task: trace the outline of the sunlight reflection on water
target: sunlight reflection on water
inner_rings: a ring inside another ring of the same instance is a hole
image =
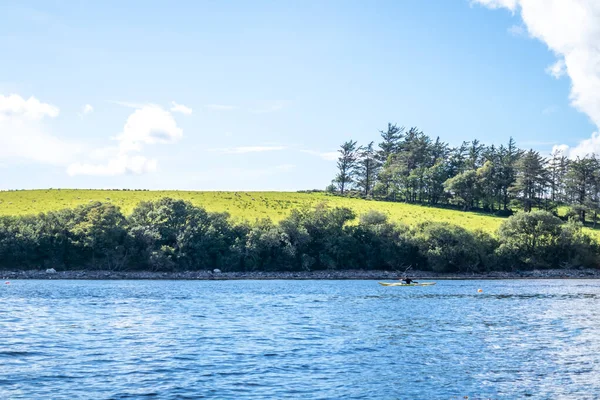
[[[0,290],[0,398],[135,398],[145,396],[161,398],[324,398],[422,399],[439,398],[600,398],[600,312],[598,308],[600,280],[547,281],[441,281],[434,287],[382,287],[372,281],[15,281]]]

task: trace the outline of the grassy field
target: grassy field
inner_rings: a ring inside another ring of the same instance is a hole
[[[378,210],[388,215],[390,220],[412,225],[427,220],[453,223],[469,230],[481,230],[494,234],[505,218],[474,212],[464,212],[456,210],[401,203],[374,201],[338,197],[322,193],[270,192],[165,191],[74,190],[68,189],[50,189],[43,190],[0,191],[0,215],[24,215],[75,207],[93,201],[110,202],[120,207],[125,214],[130,214],[137,203],[167,197],[186,200],[209,211],[228,212],[233,219],[253,221],[257,219],[267,218],[278,221],[286,217],[292,209],[313,206],[320,203],[326,203],[332,207],[341,206],[351,208],[359,215],[371,210]],[[600,241],[600,229],[583,228]]]
[[[390,220],[413,224],[428,220],[444,221],[456,224],[471,230],[480,229],[491,233],[495,232],[503,220],[502,218],[476,213],[400,203],[393,203],[336,197],[321,193],[269,192],[232,192],[136,191],[82,190],[58,190],[29,190],[0,192],[0,215],[24,215],[75,207],[93,201],[110,202],[120,207],[125,214],[129,214],[140,201],[154,200],[163,197],[169,197],[187,200],[210,211],[227,211],[235,220],[245,219],[251,221],[263,218],[270,218],[275,221],[279,221],[289,214],[292,209],[312,206],[324,202],[333,207],[342,206],[353,209],[358,215],[372,209],[383,212],[389,216]]]

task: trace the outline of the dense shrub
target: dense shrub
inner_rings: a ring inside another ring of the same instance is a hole
[[[322,204],[310,209],[293,210],[287,218],[276,224],[267,219],[252,224],[232,222],[227,214],[208,212],[185,201],[166,198],[157,201],[140,203],[128,218],[115,205],[97,202],[71,209],[24,217],[0,217],[0,268],[36,269],[52,267],[64,269],[129,269],[163,271],[194,270],[218,268],[225,271],[292,271],[337,269],[402,270],[409,266],[441,272],[479,272],[498,269],[577,267],[598,267],[600,250],[596,242],[582,231],[582,225],[574,221],[564,222],[547,212],[519,213],[507,219],[500,228],[496,238],[480,231],[472,232],[448,223],[428,222],[412,227],[391,223],[385,214],[374,211],[366,212],[356,222],[356,215],[348,208],[330,208]]]
[[[371,211],[361,216],[359,225],[353,228],[353,235],[357,242],[357,255],[359,258],[359,265],[366,269],[390,269],[395,270],[423,264],[423,260],[416,245],[409,227],[402,225],[397,225],[389,223],[386,215],[376,211]]]
[[[486,247],[491,243],[491,239],[481,232],[476,235],[462,228],[448,223],[432,222],[425,222],[417,226],[415,234],[417,243],[421,253],[426,259],[428,267],[434,271],[439,272],[473,272],[487,269],[485,262],[485,258]]]
[[[519,213],[506,220],[501,226],[498,233],[500,244],[496,252],[504,266],[512,268],[551,268],[571,266],[597,267],[598,244],[581,231],[581,224],[571,221],[565,224],[557,217],[546,211],[536,211],[528,213]]]

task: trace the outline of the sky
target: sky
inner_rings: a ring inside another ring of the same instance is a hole
[[[476,138],[487,144],[506,143],[512,135],[521,148],[532,148],[548,155],[555,148],[572,157],[600,151],[600,14],[598,0],[365,0],[213,1],[127,1],[5,0],[0,2],[0,189],[69,188],[121,188],[199,190],[285,190],[324,189],[336,173],[336,149],[347,140],[379,143],[379,132],[390,122],[409,127],[414,126],[453,145]]]

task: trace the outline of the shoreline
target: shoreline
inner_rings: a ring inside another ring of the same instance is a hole
[[[353,270],[284,272],[220,272],[206,271],[162,272],[136,271],[109,271],[103,270],[81,271],[64,271],[48,272],[44,270],[6,271],[0,271],[0,277],[4,280],[34,279],[55,280],[397,280],[403,275],[403,271],[375,271]],[[483,273],[439,273],[428,271],[412,271],[407,275],[416,280],[472,280],[495,279],[600,279],[600,269],[555,269],[551,270],[539,270],[508,272],[498,271]]]

